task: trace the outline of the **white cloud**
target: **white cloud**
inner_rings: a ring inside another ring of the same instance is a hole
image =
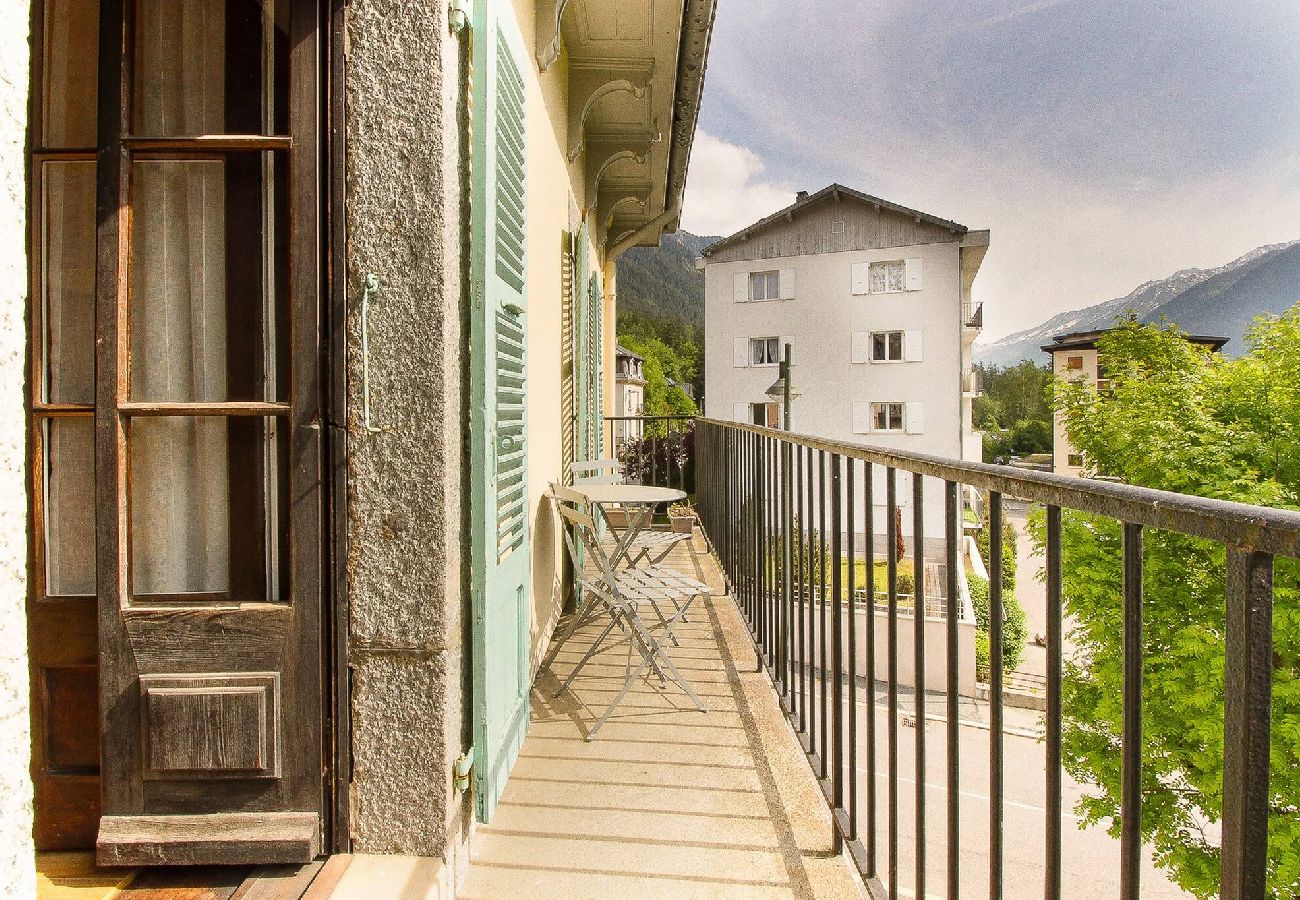
[[[759,156],[747,148],[723,141],[700,129],[695,136],[684,202],[682,226],[687,231],[701,235],[728,235],[795,202],[795,188],[789,184],[763,180],[765,165]]]

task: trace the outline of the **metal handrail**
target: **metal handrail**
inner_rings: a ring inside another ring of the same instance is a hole
[[[1207,539],[1226,547],[1226,660],[1221,885],[1224,898],[1263,897],[1266,885],[1272,671],[1273,556],[1300,557],[1300,512],[855,444],[703,417],[696,421],[697,489],[701,523],[754,639],[760,670],[768,673],[831,806],[835,849],[847,848],[873,897],[888,897],[877,867],[875,702],[866,702],[866,827],[859,834],[857,716],[843,711],[856,709],[857,646],[855,605],[865,600],[856,583],[855,509],[875,516],[873,465],[885,469],[885,540],[887,608],[888,884],[898,885],[898,571],[897,472],[911,472],[914,607],[925,601],[925,480],[943,481],[946,597],[958,597],[961,533],[959,487],[966,484],[986,492],[989,511],[989,895],[1001,897],[1003,874],[1003,624],[1002,529],[1004,496],[1046,505],[1046,537],[1045,896],[1062,896],[1062,513],[1066,508],[1108,517],[1122,523],[1123,602],[1120,845],[1122,897],[1139,897],[1141,860],[1143,530],[1151,527]],[[947,783],[947,893],[960,892],[958,646],[959,603],[945,609]],[[915,733],[915,896],[926,895],[925,730]],[[925,616],[912,616],[916,720],[925,715]],[[865,616],[865,672],[876,673],[875,616]],[[875,593],[875,541],[865,541],[867,591]]]

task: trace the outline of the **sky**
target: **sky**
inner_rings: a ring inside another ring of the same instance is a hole
[[[1184,268],[1218,266],[1262,244],[1300,239],[1300,0],[719,0],[701,115],[688,176],[682,228],[697,234],[728,234],[793,202],[795,190],[815,191],[834,181],[978,229],[991,229],[991,245],[974,287],[974,300],[985,303],[984,341],[1040,323],[1055,313],[1104,301]]]

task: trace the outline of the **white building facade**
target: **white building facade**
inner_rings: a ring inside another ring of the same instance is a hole
[[[706,249],[702,263],[706,273],[706,380],[709,387],[708,416],[779,428],[781,410],[765,393],[774,383],[785,344],[791,347],[792,431],[826,438],[969,460],[981,459],[981,437],[971,426],[971,405],[976,394],[970,353],[983,316],[970,302],[970,288],[988,245],[990,235],[836,185],[810,195],[801,193],[793,205]],[[943,488],[937,481],[926,486],[925,535],[937,538],[943,535]],[[884,472],[876,472],[877,534],[883,532]],[[901,507],[910,509],[911,486],[900,477],[898,495]],[[903,533],[911,534],[911,514],[904,516]]]
[[[645,393],[644,358],[619,344],[616,348],[615,389],[615,416],[621,419],[644,416]],[[644,432],[644,423],[639,421],[616,421],[612,424],[615,447],[629,440],[640,440]]]

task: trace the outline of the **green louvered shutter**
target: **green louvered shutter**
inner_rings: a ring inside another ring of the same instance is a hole
[[[589,278],[588,227],[584,220],[577,234],[576,245],[573,345],[575,422],[577,460],[586,461],[594,458],[591,439],[590,368],[589,343],[592,325],[586,286]]]
[[[529,507],[526,472],[526,220],[526,158],[525,97],[520,60],[525,58],[507,1],[481,0],[476,6],[473,34],[471,406],[471,548],[473,583],[473,710],[477,816],[488,822],[521,746],[527,726],[530,618]]]
[[[603,324],[603,293],[600,273],[594,271],[590,277],[588,296],[591,310],[590,316],[591,328],[591,360],[590,364],[591,382],[590,402],[594,427],[591,437],[592,443],[592,458],[603,457],[602,446],[604,431],[603,388],[603,349],[604,345]]]

